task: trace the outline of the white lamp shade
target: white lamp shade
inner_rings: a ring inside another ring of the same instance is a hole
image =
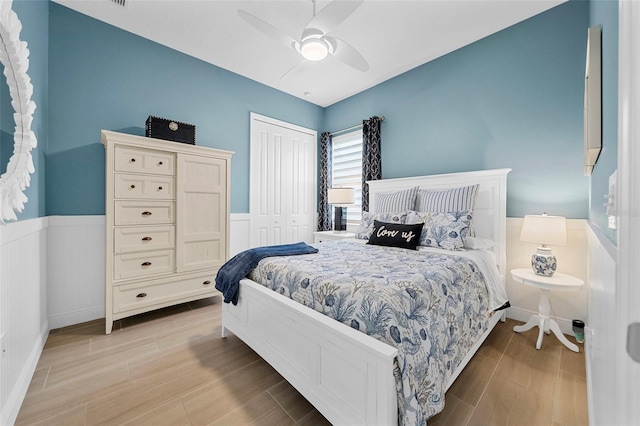
[[[549,216],[545,214],[541,215],[525,215],[520,238],[521,241],[546,245],[564,246],[567,244],[566,223],[566,218],[559,216]]]
[[[355,193],[354,188],[341,188],[332,188],[328,189],[328,203],[334,205],[346,205],[353,204],[355,199]]]

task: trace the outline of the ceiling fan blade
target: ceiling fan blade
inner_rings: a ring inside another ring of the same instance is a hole
[[[293,45],[296,41],[287,34],[268,23],[257,17],[242,10],[238,10],[238,15],[255,28],[270,38],[285,46],[294,49]]]
[[[314,16],[305,28],[313,28],[319,30],[324,34],[328,33],[347,18],[361,5],[364,0],[341,0],[339,1],[335,0],[328,5]]]
[[[283,78],[288,77],[290,78],[303,72],[307,69],[309,63],[308,61],[303,59],[303,60],[297,63],[283,74],[280,78],[281,79],[285,79]]]
[[[334,45],[334,50],[333,55],[338,59],[348,65],[360,71],[365,72],[369,70],[369,65],[365,58],[351,45],[341,39],[325,36],[324,38]]]

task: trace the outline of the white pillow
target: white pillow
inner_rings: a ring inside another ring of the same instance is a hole
[[[467,236],[464,242],[464,248],[468,249],[477,250],[486,250],[491,248],[495,245],[495,241],[487,238]]]

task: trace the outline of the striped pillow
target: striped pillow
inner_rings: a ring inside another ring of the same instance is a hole
[[[454,188],[446,190],[419,190],[416,197],[415,210],[423,212],[436,212],[440,213],[453,212],[467,210],[473,210],[479,188],[478,184],[469,186]]]
[[[407,190],[390,193],[386,193],[378,194],[375,199],[374,211],[378,213],[383,212],[399,212],[413,209],[416,201],[416,195],[418,191],[418,186]]]

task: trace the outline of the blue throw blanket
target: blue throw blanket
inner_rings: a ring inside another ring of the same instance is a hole
[[[225,304],[231,302],[236,306],[238,302],[238,295],[239,281],[245,277],[263,259],[267,257],[297,255],[317,253],[318,249],[310,246],[302,242],[300,243],[281,245],[259,247],[247,250],[238,254],[224,264],[218,271],[215,281],[216,283],[215,288],[223,294]]]

